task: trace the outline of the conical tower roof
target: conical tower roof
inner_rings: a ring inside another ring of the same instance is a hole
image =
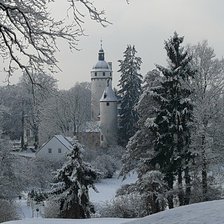
[[[100,102],[116,102],[118,101],[116,96],[113,90],[109,79],[107,85],[107,86],[104,91],[100,100]]]

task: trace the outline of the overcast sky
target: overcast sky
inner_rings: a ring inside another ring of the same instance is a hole
[[[99,24],[90,20],[87,13],[83,11],[86,15],[85,23],[83,27],[87,36],[81,38],[78,47],[82,50],[70,52],[67,46],[60,44],[60,51],[57,55],[59,62],[59,66],[63,70],[54,76],[59,80],[58,84],[60,89],[69,89],[77,82],[90,81],[90,71],[92,67],[97,61],[97,56],[100,45],[100,40],[103,39],[103,48],[105,52],[106,60],[113,62],[113,83],[115,87],[119,81],[118,64],[118,60],[123,58],[123,53],[128,44],[135,45],[137,52],[137,56],[141,57],[143,62],[141,72],[143,76],[150,70],[154,68],[156,64],[166,65],[166,54],[164,48],[164,41],[171,37],[175,30],[180,35],[185,37],[184,44],[196,44],[203,40],[208,40],[209,45],[214,48],[217,57],[221,58],[224,54],[224,0],[130,0],[130,4],[127,4],[125,0],[95,0],[94,3],[100,10],[104,9],[106,13],[108,20],[113,23],[104,28]],[[55,8],[55,13],[60,14],[65,0],[59,0]]]

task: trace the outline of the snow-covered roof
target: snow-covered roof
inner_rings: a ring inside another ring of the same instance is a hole
[[[100,132],[100,126],[99,121],[89,121],[91,122],[87,122],[82,126],[80,128],[80,132]]]
[[[106,69],[111,70],[109,64],[105,61],[98,61],[94,67],[93,65],[93,69]]]
[[[100,102],[116,102],[118,101],[116,96],[113,90],[112,89],[111,84],[109,84],[105,89],[100,100]]]
[[[111,67],[105,60],[104,54],[104,50],[102,49],[102,45],[100,51],[99,49],[98,58],[98,63],[97,61],[96,65],[93,66],[93,70],[107,70],[111,71],[112,68]]]
[[[36,154],[33,152],[12,152],[10,153],[14,155],[17,156],[18,156],[30,158],[35,158]]]
[[[63,136],[61,135],[55,135],[54,137],[58,139],[64,146],[70,150],[74,149],[73,148],[72,144]]]

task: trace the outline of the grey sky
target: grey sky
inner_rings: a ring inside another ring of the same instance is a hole
[[[95,22],[89,20],[87,12],[83,12],[87,15],[83,26],[88,36],[81,38],[79,44],[80,51],[76,51],[70,52],[67,46],[60,44],[60,51],[57,55],[59,62],[59,66],[63,70],[54,76],[59,80],[59,89],[67,89],[73,86],[75,82],[90,81],[90,71],[92,67],[97,61],[97,54],[100,47],[100,39],[103,39],[103,46],[106,56],[106,61],[113,61],[113,68],[114,86],[117,85],[119,78],[117,71],[119,68],[117,61],[123,58],[123,53],[126,48],[127,44],[135,45],[137,51],[143,62],[141,74],[145,75],[149,70],[153,69],[155,64],[166,65],[166,56],[164,48],[164,40],[167,40],[176,30],[178,34],[185,36],[184,44],[194,44],[203,40],[208,40],[209,45],[214,48],[218,58],[224,55],[224,0],[130,0],[130,4],[127,4],[125,0],[95,0],[95,5],[100,9],[105,9],[108,20],[114,23],[104,28]],[[58,0],[55,13],[60,14],[65,0]]]

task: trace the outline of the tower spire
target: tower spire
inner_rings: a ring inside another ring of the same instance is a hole
[[[100,42],[100,46],[103,51],[102,44],[103,42],[101,38]]]
[[[99,62],[100,61],[104,61],[104,51],[102,47],[102,38],[100,41],[100,45],[101,49],[99,50],[98,57]]]

